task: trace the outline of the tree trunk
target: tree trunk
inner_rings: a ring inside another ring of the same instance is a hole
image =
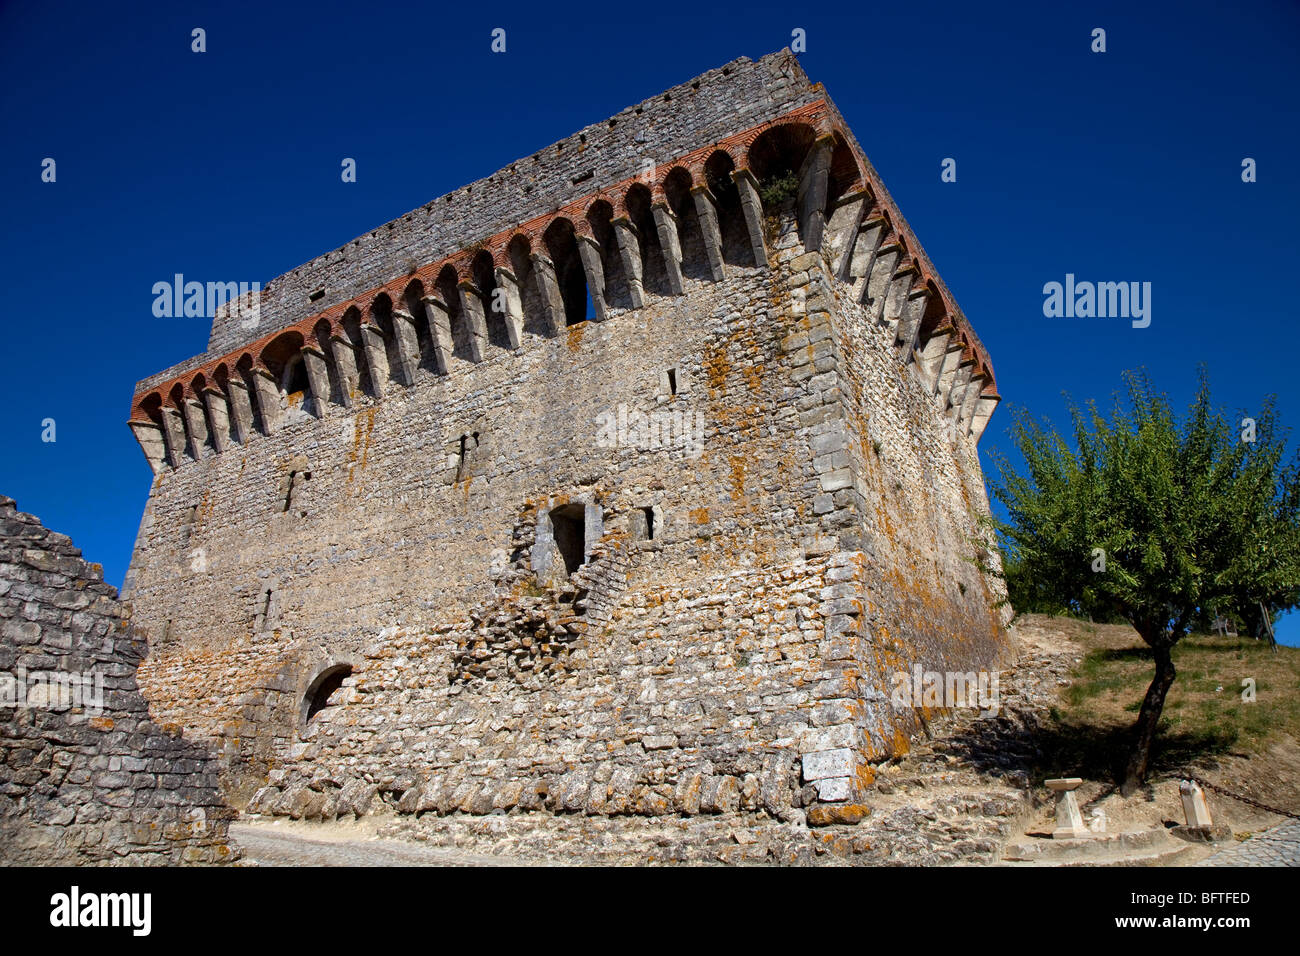
[[[1121,796],[1131,796],[1144,781],[1148,767],[1151,748],[1168,691],[1175,679],[1176,671],[1171,656],[1171,645],[1165,646],[1153,646],[1156,665],[1155,676],[1145,695],[1134,731],[1134,741],[1121,788]]]

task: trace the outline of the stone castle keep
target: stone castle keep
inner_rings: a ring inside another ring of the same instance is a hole
[[[260,812],[315,819],[376,811],[479,814],[516,810],[653,815],[852,807],[872,783],[872,765],[905,749],[926,715],[890,700],[892,675],[911,669],[970,672],[999,666],[1007,648],[987,507],[976,444],[999,400],[990,359],[826,93],[786,51],[714,69],[432,202],[266,284],[255,317],[233,308],[216,316],[206,352],[138,383],[129,422],[155,474],[122,595],[150,652],[137,677],[154,717],[215,748],[227,800]]]

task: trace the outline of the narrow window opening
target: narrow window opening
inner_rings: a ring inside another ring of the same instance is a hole
[[[262,607],[256,617],[254,623],[255,632],[262,633],[274,630],[277,622],[278,611],[276,605],[274,591],[268,589],[264,594]]]
[[[300,502],[303,483],[311,479],[311,472],[290,471],[288,479],[283,509],[283,513],[288,513],[292,510],[296,510],[295,505]],[[306,517],[306,510],[298,511],[300,517]]]
[[[669,368],[667,373],[670,395],[674,396],[678,394],[676,368]]]
[[[457,482],[464,479],[469,472],[471,452],[479,446],[479,432],[463,434],[459,440],[459,458],[456,478]]]
[[[645,540],[654,540],[656,531],[653,507],[644,507],[641,509],[645,518]]]
[[[309,301],[314,302],[318,301],[324,297],[325,293],[324,288],[319,288],[309,294]]]

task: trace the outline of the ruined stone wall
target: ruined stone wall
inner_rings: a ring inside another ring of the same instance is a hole
[[[224,862],[235,857],[225,839],[229,812],[218,795],[218,763],[204,746],[182,737],[179,725],[153,723],[134,678],[144,647],[125,619],[114,588],[103,582],[99,566],[86,563],[67,537],[45,529],[33,516],[18,512],[12,499],[0,496],[0,747],[0,864],[163,864]]]

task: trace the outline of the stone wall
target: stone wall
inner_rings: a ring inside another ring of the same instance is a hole
[[[354,256],[326,257],[279,282],[272,330],[247,349],[155,379],[135,400],[131,425],[156,473],[125,586],[153,652],[139,678],[154,711],[217,745],[227,799],[268,812],[327,818],[389,803],[400,810],[485,813],[513,808],[636,814],[759,811],[785,818],[817,805],[816,818],[852,817],[877,761],[902,751],[929,717],[924,703],[891,700],[894,678],[912,668],[966,674],[1000,666],[1007,644],[976,442],[998,400],[989,360],[822,91],[784,53],[703,76],[447,201],[465,214],[453,236],[427,220],[389,224]],[[628,179],[650,157],[650,175]]]
[[[300,417],[254,444],[157,474],[131,569],[136,620],[152,639],[140,681],[157,712],[221,743],[230,797],[260,810],[310,818],[362,812],[386,802],[402,810],[487,812],[510,808],[649,814],[761,809],[780,816],[817,803],[850,804],[871,781],[870,763],[906,748],[919,716],[889,702],[889,675],[912,664],[967,671],[995,665],[1005,645],[994,594],[976,562],[987,505],[972,439],[950,428],[932,382],[898,362],[894,325],[870,322],[822,254],[804,252],[792,207],[770,217],[771,260],[763,266],[729,266],[725,280],[689,279],[685,293],[591,322],[375,399]],[[548,580],[537,531],[566,504],[597,518],[584,566]],[[643,434],[602,439],[602,415],[620,418],[658,413],[669,437],[656,448]],[[322,675],[344,664],[352,670],[326,708],[305,721],[306,696]],[[674,422],[703,423],[698,446]]]
[[[18,512],[12,499],[0,496],[0,757],[0,864],[162,864],[226,862],[236,856],[225,841],[229,811],[218,794],[218,766],[209,749],[182,737],[179,725],[153,723],[134,676],[145,647],[131,629],[113,587],[103,583],[100,566],[86,563],[68,537],[46,530],[33,516]]]

